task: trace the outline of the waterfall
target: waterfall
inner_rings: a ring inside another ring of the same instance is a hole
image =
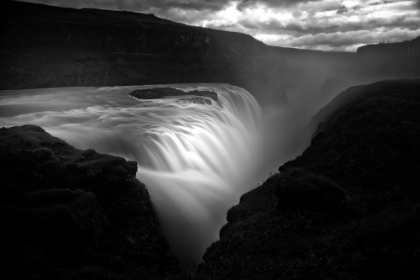
[[[138,167],[137,178],[147,186],[161,226],[173,252],[184,262],[200,261],[205,249],[218,235],[218,231],[225,222],[225,214],[229,207],[233,205],[241,193],[249,189],[258,176],[258,168],[267,152],[261,137],[261,110],[257,102],[246,90],[229,85],[203,84],[166,85],[187,91],[192,90],[208,90],[217,92],[219,101],[209,105],[178,103],[171,99],[139,100],[128,95],[132,90],[148,88],[152,86],[141,86],[98,88],[64,88],[6,91],[0,92],[0,126],[24,125],[29,123],[39,125],[51,134],[64,140],[79,149],[93,148],[102,153],[108,153],[137,161]]]

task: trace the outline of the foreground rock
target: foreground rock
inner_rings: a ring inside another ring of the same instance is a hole
[[[278,198],[278,209],[281,211],[288,211],[292,212],[301,211],[326,212],[332,213],[343,210],[342,204],[345,199],[345,192],[336,184],[328,178],[321,176],[304,172],[303,170],[292,168],[280,174],[274,175],[266,181],[266,184],[275,184],[276,188],[275,194]]]
[[[169,252],[167,243],[160,235],[147,190],[135,177],[137,170],[137,164],[118,157],[101,154],[91,149],[84,151],[77,150],[60,139],[53,137],[37,126],[27,125],[19,127],[5,128],[0,129],[0,173],[1,181],[0,212],[1,234],[0,239],[2,270],[2,279],[153,279],[163,277],[174,269],[178,263]]]
[[[280,173],[274,175],[260,186],[242,196],[239,204],[230,209],[227,216],[228,223],[220,230],[220,241],[213,243],[204,256],[205,263],[199,266],[198,275],[205,279],[418,279],[420,275],[418,268],[420,263],[420,176],[420,80],[397,80],[383,82],[357,88],[357,98],[346,99],[339,107],[327,112],[325,121],[320,127],[311,144],[302,155],[280,167]]]

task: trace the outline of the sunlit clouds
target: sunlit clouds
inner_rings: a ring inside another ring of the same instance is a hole
[[[412,39],[420,35],[420,1],[408,0],[351,0],[347,1],[337,0],[241,0],[235,1],[227,0],[83,0],[25,0],[29,2],[37,2],[60,6],[79,8],[83,7],[151,13],[163,18],[191,25],[231,31],[243,32],[251,35],[267,44],[279,46],[310,49],[326,50],[355,51],[358,46],[386,41],[398,41]]]

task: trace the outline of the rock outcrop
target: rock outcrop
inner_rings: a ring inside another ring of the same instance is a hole
[[[140,89],[132,91],[129,95],[138,99],[156,99],[171,98],[176,99],[180,102],[185,103],[194,103],[204,105],[212,105],[211,99],[218,103],[219,101],[217,93],[212,91],[205,91],[199,90],[185,91],[174,88],[160,87],[161,88]],[[182,97],[184,96],[188,96],[190,98]]]
[[[154,15],[146,14],[85,9],[77,10],[13,1],[2,1],[0,44],[0,89],[16,89],[79,86],[111,86],[202,82],[211,83],[227,83],[245,88],[261,102],[287,102],[287,95],[296,90],[313,95],[320,94],[325,82],[331,80],[346,84],[362,78],[367,80],[371,77],[359,77],[358,59],[355,53],[326,52],[302,50],[268,46],[248,35],[185,25],[158,18]],[[413,69],[403,72],[395,71],[405,75]],[[341,88],[336,82],[335,87]]]
[[[205,262],[198,267],[198,275],[206,279],[413,279],[420,277],[418,266],[420,262],[420,188],[420,163],[420,80],[396,80],[381,82],[347,90],[337,97],[341,105],[330,110],[324,109],[324,121],[309,147],[299,157],[282,165],[279,169],[280,173],[275,174],[258,187],[242,196],[239,203],[228,211],[226,225],[220,230],[220,240],[210,246],[204,256]],[[353,91],[357,96],[350,96]]]
[[[4,0],[1,4],[2,11],[0,41],[0,89],[17,89],[80,86],[114,86],[183,83],[227,83],[247,89],[259,102],[286,103],[289,96],[295,93],[304,94],[316,101],[358,83],[375,81],[379,79],[420,77],[418,43],[419,38],[410,42],[392,44],[392,48],[375,45],[360,48],[357,53],[325,52],[268,46],[248,35],[180,24],[148,14],[87,9],[70,9],[23,2]]]
[[[0,168],[1,186],[0,221],[2,229],[0,234],[2,271],[2,279],[153,279],[163,277],[177,268],[177,260],[170,254],[168,244],[161,236],[146,187],[136,179],[137,164],[118,157],[98,153],[91,149],[80,151],[61,140],[52,136],[39,127],[32,125],[25,125],[20,127],[0,128]]]
[[[381,79],[392,78],[392,77],[397,78],[420,78],[420,66],[418,62],[420,59],[420,36],[412,40],[404,42],[384,43],[359,47],[357,51],[357,55],[359,58],[359,75],[368,77],[371,76],[376,76]]]
[[[345,194],[344,190],[331,180],[323,176],[308,173],[300,169],[292,168],[269,178],[265,183],[267,184],[271,183],[276,185],[275,195],[278,197],[278,207],[279,211],[284,211],[291,212],[302,211],[325,212],[336,213],[343,210],[343,203],[345,200]]]

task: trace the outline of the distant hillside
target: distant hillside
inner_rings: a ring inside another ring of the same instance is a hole
[[[384,42],[379,44],[362,46],[357,49],[357,53],[363,56],[388,55],[398,56],[399,55],[407,56],[415,54],[418,55],[420,54],[420,36],[412,40],[401,42],[394,42],[386,43]]]
[[[357,55],[360,59],[360,74],[368,76],[371,75],[378,75],[385,78],[394,77],[420,78],[420,36],[410,41],[390,43],[384,43],[373,45],[369,45],[358,48]]]
[[[420,79],[387,81],[348,89],[337,98],[342,101],[340,106],[330,110],[324,124],[303,154],[281,166],[278,173],[273,175],[260,186],[243,195],[239,203],[227,212],[227,223],[220,231],[220,241],[214,242],[208,249],[198,270],[199,279],[417,279],[420,275],[418,268],[420,261],[420,204],[419,173],[420,141]]]
[[[321,99],[322,95],[328,96],[356,83],[377,80],[377,73],[381,78],[419,76],[418,68],[411,66],[407,68],[404,61],[388,71],[371,64],[370,58],[358,60],[359,55],[354,53],[312,51],[268,46],[248,35],[237,33],[190,26],[173,22],[148,14],[87,9],[79,10],[13,1],[1,1],[0,62],[0,89],[13,89],[76,86],[106,86],[206,82],[227,83],[245,88],[253,94],[260,102],[281,103],[287,102],[288,97],[297,94],[310,95],[313,100]]]

